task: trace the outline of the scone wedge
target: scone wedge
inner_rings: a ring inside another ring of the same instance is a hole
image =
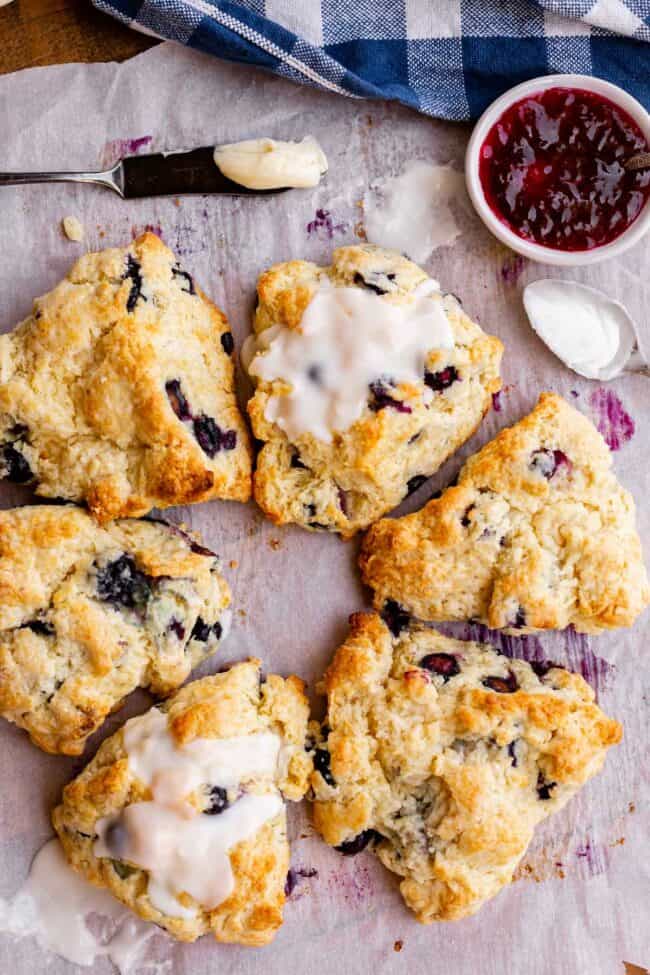
[[[299,678],[269,675],[263,683],[258,659],[234,665],[226,672],[190,683],[163,705],[127,722],[121,730],[103,743],[94,759],[64,791],[62,804],[54,811],[53,822],[71,866],[96,885],[105,888],[143,919],[157,923],[180,941],[191,941],[211,931],[217,940],[255,946],[267,944],[281,924],[289,859],[284,798],[298,801],[307,788],[312,762],[305,750],[308,704]]]
[[[532,837],[535,825],[559,809],[601,768],[608,748],[621,739],[621,726],[597,708],[591,687],[579,676],[552,664],[507,658],[486,645],[450,639],[422,625],[405,625],[395,636],[377,614],[353,615],[349,637],[337,651],[321,685],[329,701],[314,760],[314,822],[325,841],[349,856],[369,847],[387,868],[402,878],[399,891],[420,922],[455,920],[471,915],[512,880],[513,874]]]
[[[54,290],[35,301],[32,314],[12,332],[0,337],[0,475],[14,482],[33,482],[39,495],[86,502],[98,520],[144,515],[154,506],[161,508],[219,498],[247,501],[251,488],[251,450],[248,433],[235,398],[232,336],[225,316],[206,297],[158,237],[148,232],[127,246],[84,255]]]
[[[595,634],[610,628],[630,626],[650,601],[650,592],[635,520],[635,507],[631,495],[620,485],[612,469],[611,454],[599,432],[587,418],[558,395],[543,392],[534,410],[513,426],[504,430],[463,466],[457,483],[413,515],[375,523],[364,538],[360,559],[363,580],[374,589],[375,607],[390,614],[406,612],[425,620],[474,620],[516,632],[573,627],[578,631]]]
[[[0,512],[0,714],[27,731],[35,744],[48,752],[74,755],[82,752],[87,739],[128,694],[140,685],[163,697],[179,687],[197,664],[216,651],[230,626],[230,590],[220,571],[219,558],[178,527],[160,522],[124,519],[102,528],[86,511],[73,506],[28,506]]]
[[[426,273],[400,254],[364,244],[336,249],[329,268],[300,260],[276,265],[260,275],[253,337],[243,359],[257,387],[248,407],[255,436],[263,442],[254,474],[254,498],[270,519],[279,524],[295,523],[309,529],[335,531],[348,538],[392,509],[433,473],[476,429],[500,386],[499,369],[503,345],[466,316],[454,295],[444,295]]]

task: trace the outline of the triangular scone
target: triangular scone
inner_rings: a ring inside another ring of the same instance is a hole
[[[247,365],[257,387],[248,407],[255,436],[263,442],[254,474],[254,499],[276,524],[295,523],[309,529],[335,531],[348,538],[387,513],[427,479],[470,437],[492,405],[492,394],[498,390],[502,343],[471,320],[453,295],[444,295],[422,269],[400,254],[369,245],[338,247],[328,268],[301,260],[276,265],[260,275],[253,338]],[[418,339],[419,355],[404,354],[415,332]]]
[[[0,337],[0,475],[18,483],[34,480],[37,494],[86,502],[99,520],[142,515],[152,508],[191,503],[217,498],[248,500],[251,488],[251,451],[248,434],[234,395],[233,339],[225,316],[197,288],[190,274],[180,268],[173,253],[158,237],[148,232],[128,246],[84,255],[54,290],[35,301],[31,316],[10,333]]]
[[[85,511],[73,506],[26,506],[0,512],[0,715],[28,731],[34,743],[50,753],[80,754],[87,739],[135,688],[141,686],[165,696],[184,683],[193,668],[216,651],[230,626],[230,591],[221,573],[218,557],[176,526],[157,521],[124,519],[102,527]]]
[[[350,635],[337,652],[322,684],[329,703],[321,730],[313,729],[318,743],[314,758],[315,825],[325,840],[348,856],[369,847],[392,872],[403,878],[399,889],[420,922],[455,920],[472,914],[508,884],[532,837],[535,825],[562,807],[603,764],[607,748],[621,740],[621,726],[596,707],[593,691],[581,677],[542,660],[532,664],[503,656],[490,646],[450,639],[429,628],[407,624],[395,635],[375,613],[352,615]]]
[[[306,791],[312,764],[305,748],[308,708],[302,681],[270,674],[263,682],[259,660],[251,659],[219,674],[188,684],[165,704],[131,720],[103,744],[88,766],[64,789],[62,803],[53,812],[53,822],[71,866],[96,886],[104,887],[139,916],[158,925],[179,941],[191,941],[211,932],[218,941],[260,946],[270,942],[281,924],[290,856],[284,799],[299,801]]]
[[[608,447],[591,422],[557,395],[544,392],[533,412],[498,436],[464,464],[457,483],[412,516],[375,523],[364,539],[360,561],[364,581],[375,590],[375,606],[380,609],[392,600],[392,611],[403,610],[425,620],[477,620],[494,627],[514,630],[561,629],[573,624],[577,631],[591,633],[632,624],[650,600],[647,576],[635,523],[635,507],[631,496],[617,481]]]

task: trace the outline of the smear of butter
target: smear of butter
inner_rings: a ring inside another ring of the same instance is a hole
[[[524,306],[533,329],[557,357],[576,372],[588,378],[607,380],[619,375],[628,362],[636,344],[636,336],[633,325],[626,310],[622,305],[595,289],[573,282],[549,279],[543,279],[528,285],[524,291]]]
[[[225,176],[247,188],[263,190],[287,187],[304,188],[317,186],[328,167],[326,156],[317,141],[309,135],[299,142],[289,142],[277,141],[267,138],[254,139],[215,147],[213,160]]]
[[[404,253],[417,262],[425,261],[436,248],[452,244],[461,233],[452,209],[455,204],[470,210],[463,175],[448,165],[437,165],[422,161],[410,161],[399,176],[375,185],[364,201],[365,229],[369,241]]]

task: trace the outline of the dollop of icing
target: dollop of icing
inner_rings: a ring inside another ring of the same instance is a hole
[[[325,278],[306,307],[298,328],[290,329],[276,324],[257,336],[256,351],[248,365],[249,374],[270,383],[276,382],[284,387],[269,398],[265,411],[266,420],[277,423],[293,441],[305,433],[330,443],[334,432],[346,431],[359,417],[368,402],[370,386],[378,383],[401,386],[401,395],[413,400],[430,401],[432,394],[424,382],[425,365],[431,350],[454,348],[453,333],[435,282],[426,282],[398,304],[393,297],[354,287],[335,287]]]

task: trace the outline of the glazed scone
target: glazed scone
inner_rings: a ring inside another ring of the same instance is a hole
[[[500,386],[501,343],[470,320],[452,295],[443,296],[427,274],[400,254],[371,246],[346,246],[334,251],[331,268],[299,260],[277,265],[260,275],[254,337],[243,358],[257,388],[248,406],[255,436],[263,442],[254,476],[254,496],[265,513],[277,524],[294,523],[313,529],[328,529],[349,537],[389,511],[436,470],[476,429]]]
[[[0,475],[14,482],[34,482],[39,495],[86,502],[99,520],[142,515],[155,506],[160,508],[221,498],[247,501],[251,490],[251,451],[248,434],[234,395],[233,339],[225,316],[202,293],[158,237],[147,232],[129,246],[84,255],[55,289],[35,302],[31,316],[10,333],[0,336]]]
[[[412,516],[375,523],[364,539],[360,559],[363,580],[375,590],[375,607],[393,612],[405,611],[425,620],[478,620],[494,628],[524,631],[573,627],[586,634],[631,625],[650,600],[647,576],[636,526],[634,500],[616,479],[609,450],[593,424],[558,395],[543,392],[533,412],[503,432],[465,463],[457,483]]]
[[[351,616],[351,631],[326,673],[323,685],[329,703],[313,763],[314,823],[325,840],[346,855],[370,847],[387,868],[402,878],[399,888],[406,903],[422,923],[455,919],[473,914],[509,882],[532,837],[535,825],[562,807],[603,764],[607,748],[621,740],[621,727],[594,704],[594,692],[581,677],[550,663],[532,664],[503,656],[490,646],[450,639],[427,627],[406,624],[395,636],[376,613]]]
[[[27,731],[35,744],[50,753],[80,754],[86,740],[133,689],[142,686],[163,697],[179,687],[197,664],[216,651],[230,624],[230,591],[220,572],[218,557],[176,526],[154,521],[121,520],[101,528],[88,513],[74,506],[29,506],[0,512],[0,714]]]
[[[229,671],[190,683],[160,707],[130,721],[106,742],[83,772],[64,789],[62,804],[54,811],[53,822],[71,866],[94,884],[106,888],[143,919],[154,922],[180,941],[191,941],[211,931],[217,940],[255,946],[267,944],[281,924],[289,859],[284,798],[299,801],[307,789],[312,763],[305,749],[308,707],[301,680],[269,675],[264,683],[258,659],[234,665]]]

